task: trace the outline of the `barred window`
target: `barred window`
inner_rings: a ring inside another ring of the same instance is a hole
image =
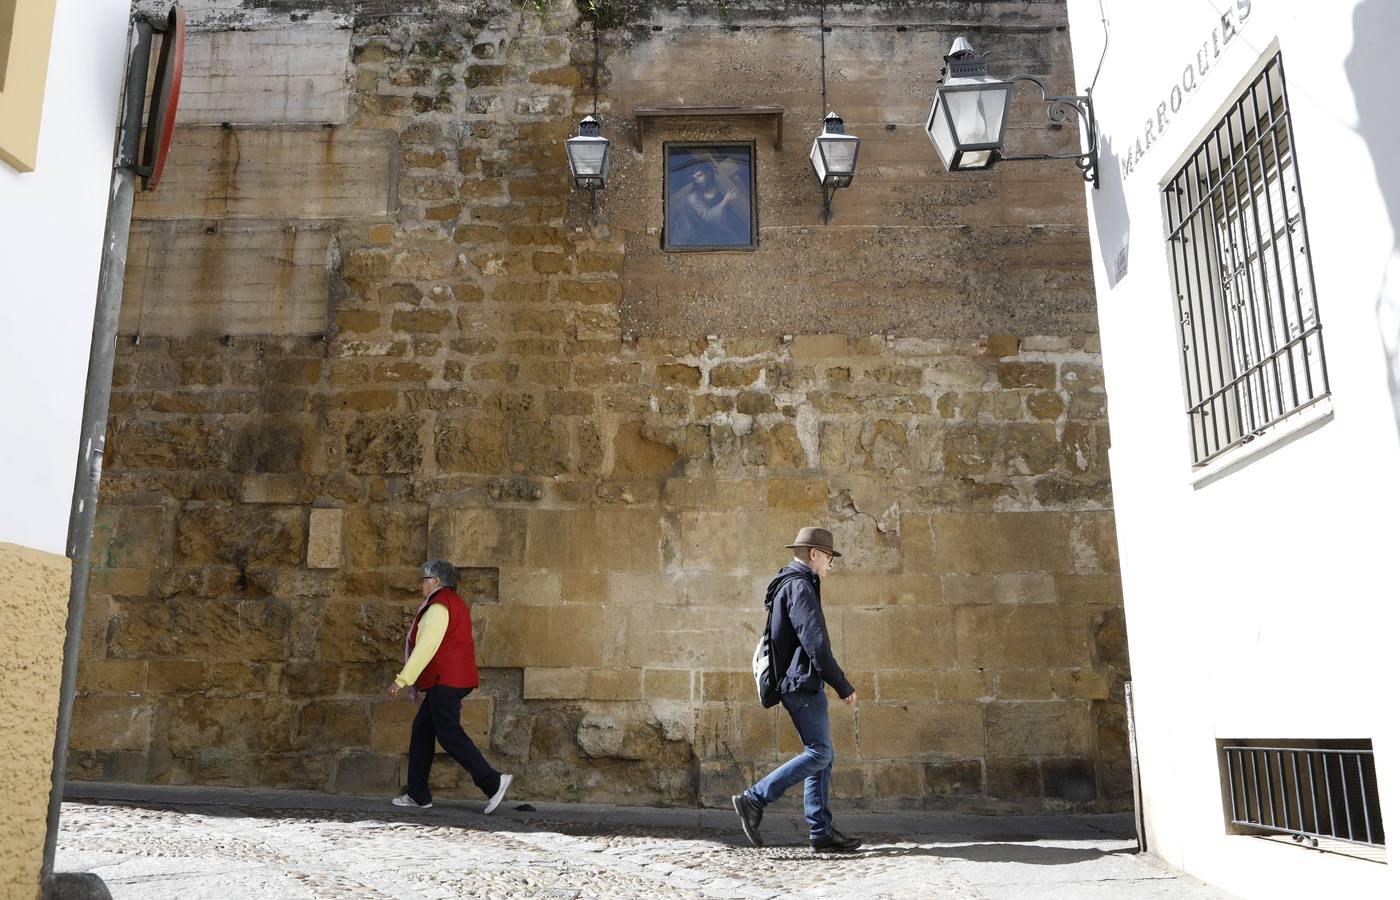
[[[1232,833],[1287,839],[1304,846],[1386,862],[1385,832],[1371,739],[1290,739],[1278,741],[1260,740],[1218,740],[1228,827]]]
[[[1302,190],[1298,177],[1281,55],[1276,55],[1243,92],[1163,190],[1181,341],[1193,462],[1198,467],[1259,436],[1330,394],[1310,258]]]

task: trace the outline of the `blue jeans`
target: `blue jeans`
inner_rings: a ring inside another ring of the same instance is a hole
[[[774,802],[799,781],[804,781],[804,810],[812,838],[823,838],[831,831],[832,817],[829,806],[829,799],[834,753],[831,738],[826,691],[824,687],[816,693],[796,692],[783,694],[781,699],[804,745],[804,751],[778,768],[745,792],[746,796],[761,808]]]

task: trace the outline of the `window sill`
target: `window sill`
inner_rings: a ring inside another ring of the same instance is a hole
[[[1330,393],[1319,398],[1276,425],[1264,435],[1221,456],[1193,472],[1190,478],[1190,484],[1194,489],[1199,490],[1298,439],[1318,429],[1334,418]]]
[[[1363,861],[1387,864],[1388,858],[1385,846],[1373,846],[1318,836],[1318,843],[1315,847],[1299,843],[1288,835],[1274,835],[1239,833],[1230,835],[1231,838],[1242,838],[1248,840],[1261,840],[1299,849],[1308,849],[1314,852],[1321,852]]]

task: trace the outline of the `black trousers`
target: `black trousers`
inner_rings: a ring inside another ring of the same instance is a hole
[[[431,802],[429,776],[435,754],[435,744],[440,744],[446,753],[467,770],[476,786],[489,798],[499,789],[501,776],[486,760],[462,728],[460,722],[461,702],[473,689],[436,686],[425,690],[412,726],[410,746],[407,794],[419,804]]]

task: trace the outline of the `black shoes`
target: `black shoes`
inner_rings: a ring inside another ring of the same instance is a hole
[[[759,832],[759,827],[762,819],[763,809],[751,801],[744,794],[732,795],[732,803],[739,817],[744,832],[754,846],[763,847],[763,842]]]
[[[742,793],[731,797],[734,808],[739,817],[744,833],[755,847],[764,846],[759,830],[764,810]],[[862,846],[863,840],[857,837],[848,837],[833,828],[827,835],[809,840],[813,851],[820,853],[847,853],[855,851]]]
[[[810,842],[813,851],[820,853],[824,852],[833,853],[845,853],[857,850],[863,843],[862,839],[855,837],[848,837],[833,828],[828,834],[820,838],[812,838]]]

